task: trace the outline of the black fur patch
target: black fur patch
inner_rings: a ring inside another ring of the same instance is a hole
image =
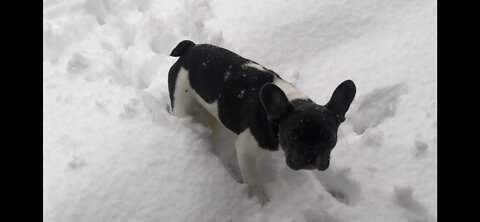
[[[202,99],[209,103],[218,102],[218,116],[223,125],[238,135],[249,127],[253,135],[258,142],[260,147],[271,150],[278,150],[278,127],[268,121],[267,115],[260,100],[260,91],[262,86],[273,81],[277,74],[267,69],[261,70],[243,65],[253,61],[244,58],[226,49],[207,44],[191,45],[180,57],[170,70],[169,81],[169,86],[170,96],[173,104],[173,97],[176,74],[181,66],[189,72],[189,80],[191,86]]]

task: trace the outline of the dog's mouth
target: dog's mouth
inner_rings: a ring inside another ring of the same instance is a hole
[[[311,170],[316,170],[317,169],[315,165],[308,165],[304,167],[304,169]]]
[[[309,163],[303,166],[297,164],[293,164],[290,160],[287,159],[287,164],[291,169],[296,170],[314,170],[318,169],[316,165],[312,163]]]

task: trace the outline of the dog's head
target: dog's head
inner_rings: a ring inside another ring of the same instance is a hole
[[[355,85],[350,79],[340,84],[333,93],[329,102],[323,106],[312,102],[304,102],[294,105],[289,102],[285,94],[280,88],[275,85],[270,83],[263,86],[260,95],[261,99],[270,121],[279,126],[279,136],[280,144],[285,153],[287,165],[292,169],[296,170],[303,169],[317,169],[322,171],[328,169],[330,158],[330,154],[337,141],[337,131],[339,126],[345,119],[345,115],[354,98],[356,91]]]

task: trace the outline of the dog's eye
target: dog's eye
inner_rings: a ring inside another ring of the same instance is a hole
[[[331,142],[332,142],[334,138],[333,135],[327,135],[326,137],[326,141]]]
[[[287,136],[288,139],[293,141],[297,139],[298,135],[297,137],[297,134],[292,132],[293,133],[289,133]]]

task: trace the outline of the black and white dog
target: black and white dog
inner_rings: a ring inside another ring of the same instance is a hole
[[[269,201],[268,197],[259,181],[256,170],[256,158],[261,151],[283,149],[286,157],[286,163],[292,170],[309,169],[327,170],[329,164],[330,154],[337,141],[337,131],[339,126],[345,119],[345,115],[355,96],[356,88],[352,80],[346,80],[336,88],[329,102],[324,105],[318,105],[277,74],[253,61],[244,58],[226,49],[207,44],[196,44],[188,40],[184,40],[177,45],[170,55],[179,58],[169,71],[168,84],[171,103],[171,110],[174,115],[181,117],[188,115],[196,116],[199,121],[207,125],[206,121],[212,117],[228,129],[238,135],[235,144],[236,153],[241,175],[249,190],[249,197],[256,196],[262,205]]]

